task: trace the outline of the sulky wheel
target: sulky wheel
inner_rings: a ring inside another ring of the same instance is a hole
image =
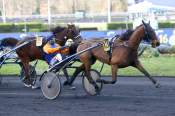
[[[93,85],[89,83],[88,78],[87,80],[86,76],[83,75],[83,79],[82,82],[83,80],[83,85],[85,90],[88,94],[93,96],[96,95],[97,95],[97,94]],[[95,82],[96,82],[96,80],[100,78],[100,74],[97,70],[91,69],[91,71],[90,72],[92,77]],[[97,83],[98,86],[100,90],[98,91],[101,91],[103,86],[103,84],[101,83]]]
[[[56,97],[60,95],[61,91],[61,83],[59,78],[55,73],[51,72],[48,72],[44,74],[41,79],[41,89],[43,94],[46,98],[51,100],[56,98]]]

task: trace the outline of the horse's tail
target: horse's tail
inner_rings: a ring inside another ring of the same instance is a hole
[[[18,42],[19,41],[15,38],[10,37],[6,38],[5,38],[1,40],[0,45],[0,46],[7,47],[15,47]]]

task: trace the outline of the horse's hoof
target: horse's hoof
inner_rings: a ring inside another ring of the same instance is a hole
[[[23,80],[23,83],[25,87],[31,87],[32,85],[28,79],[24,79],[26,80]]]
[[[96,92],[96,96],[100,96],[100,92]]]
[[[68,90],[75,90],[77,88],[75,86],[71,85],[67,85],[63,87],[66,88]]]
[[[31,87],[31,84],[29,84],[23,83],[25,87]]]
[[[77,88],[75,86],[71,85],[69,89],[71,90],[75,90]]]
[[[64,81],[63,85],[65,86],[69,85],[69,82],[68,81]]]
[[[160,88],[162,86],[158,83],[156,83],[155,86],[156,88]]]
[[[96,82],[98,83],[102,83],[104,81],[101,79],[97,79]]]
[[[96,95],[100,95],[100,91],[99,88],[97,89],[95,89]]]
[[[32,89],[40,89],[40,85],[34,84],[36,85],[32,85]]]
[[[110,84],[115,84],[116,82],[116,80],[114,80],[110,82],[112,83]]]

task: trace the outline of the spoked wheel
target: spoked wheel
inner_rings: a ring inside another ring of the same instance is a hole
[[[82,82],[83,80],[83,85],[85,90],[88,94],[93,96],[97,95],[97,91],[96,93],[94,86],[90,83],[89,82],[86,76],[84,75],[83,74],[83,78]],[[91,72],[92,79],[96,82],[97,79],[100,79],[100,74],[97,70],[91,69],[90,74]],[[99,87],[99,91],[101,91],[103,86],[103,83],[97,83],[98,87]]]
[[[60,77],[57,77],[56,73],[50,72],[48,72],[44,74],[41,79],[41,89],[43,94],[46,98],[51,100],[56,98],[56,97],[60,95],[61,91],[61,82],[59,78]]]
[[[35,84],[37,77],[36,71],[34,66],[30,65],[29,64],[29,69],[30,73],[29,71],[30,76],[30,80],[32,85],[36,85]],[[26,78],[25,77],[25,72],[23,67],[21,67],[20,77],[20,81],[21,79],[23,83],[24,82]],[[25,85],[25,84],[24,83],[24,85]]]

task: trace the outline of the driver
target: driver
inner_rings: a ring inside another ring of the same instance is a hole
[[[48,43],[44,45],[43,50],[46,54],[45,57],[45,59],[50,66],[54,65],[55,63],[59,62],[64,58],[66,57],[62,54],[66,54],[69,50],[66,46],[66,48],[61,47],[60,45],[55,42],[55,38],[53,38],[47,42]]]
[[[65,58],[65,55],[63,54],[67,54],[69,52],[69,48],[67,47],[62,46],[64,47],[62,47],[58,44],[55,42],[55,38],[53,38],[47,42],[47,43],[43,48],[44,53],[45,51],[45,56],[44,54],[45,59],[50,66],[52,66],[57,63],[61,61],[61,60]],[[63,69],[63,71],[68,81],[69,77],[67,71],[68,70]],[[75,89],[75,86],[71,85],[70,84],[70,89]]]

